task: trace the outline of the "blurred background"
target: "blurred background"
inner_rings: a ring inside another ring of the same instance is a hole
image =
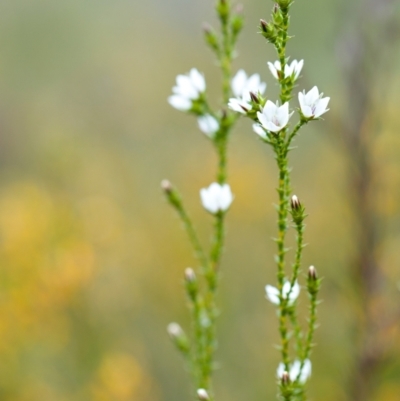
[[[205,243],[209,242],[212,220],[200,206],[198,190],[214,181],[216,159],[211,145],[198,130],[195,120],[171,108],[166,101],[178,73],[184,73],[194,66],[205,73],[211,97],[217,105],[220,74],[211,53],[203,43],[201,25],[205,20],[216,26],[212,0],[32,0],[2,0],[0,6],[0,398],[4,401],[175,401],[190,399],[190,388],[181,359],[167,337],[166,326],[172,320],[189,327],[182,281],[183,269],[195,263],[179,221],[162,196],[158,183],[168,177],[181,191]],[[290,56],[306,60],[299,91],[316,85],[332,98],[326,121],[308,125],[296,142],[299,147],[292,155],[294,189],[309,211],[304,268],[314,263],[324,280],[310,391],[312,400],[354,401],[364,385],[371,400],[398,401],[400,392],[399,290],[400,274],[400,65],[399,4],[395,0],[315,1],[298,0],[292,8]],[[270,238],[275,235],[276,168],[270,150],[258,141],[247,120],[239,123],[230,143],[229,181],[236,197],[228,219],[228,232],[220,296],[219,347],[215,383],[219,401],[270,400],[276,399],[275,371],[280,358],[274,346],[278,341],[275,310],[264,298],[264,284],[275,282],[274,245]],[[274,97],[278,91],[265,63],[276,59],[273,50],[257,32],[258,19],[268,18],[272,4],[267,0],[245,0],[246,25],[239,43],[234,69],[245,68],[248,73],[259,72],[268,85],[268,96]]]

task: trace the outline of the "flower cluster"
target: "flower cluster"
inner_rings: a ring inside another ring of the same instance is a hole
[[[261,97],[264,93],[267,85],[261,81],[257,73],[248,78],[244,71],[240,70],[232,80],[232,90],[236,97],[230,99],[228,105],[231,110],[248,116],[257,121],[253,125],[253,129],[262,139],[267,139],[269,133],[273,134],[277,134],[286,128],[290,119],[294,112],[290,112],[289,106],[288,102],[281,104],[266,100]],[[328,111],[329,97],[323,98],[323,93],[320,94],[318,89],[315,85],[307,94],[304,90],[298,94],[300,109],[300,118],[303,123],[319,118]],[[286,64],[282,74],[280,61],[268,62],[269,68],[274,78],[278,80],[282,80],[292,86],[299,77],[305,61],[292,60],[291,64]]]
[[[235,97],[229,99],[228,107],[237,112],[244,114],[246,114],[251,111],[253,106],[252,103],[259,95],[263,95],[267,87],[266,83],[262,82],[258,74],[254,74],[248,77],[244,70],[239,70],[233,79],[231,84],[233,95],[234,93]]]
[[[220,127],[220,122],[208,111],[208,107],[205,98],[206,82],[204,76],[197,69],[193,68],[187,75],[178,75],[176,79],[176,84],[172,90],[173,94],[167,99],[170,105],[180,111],[191,112],[198,115],[198,125],[200,130],[211,139],[214,138]]]
[[[285,281],[285,282],[282,288],[282,299],[288,299],[288,306],[292,306],[298,297],[300,293],[300,287],[296,280],[293,286],[289,281]],[[266,296],[273,304],[278,305],[280,304],[280,292],[277,288],[270,285],[266,285],[265,289],[266,293]]]
[[[303,385],[311,375],[312,369],[312,365],[310,359],[305,359],[303,362],[299,360],[295,360],[293,364],[291,365],[288,373],[289,377],[292,382],[298,381]],[[282,378],[285,371],[285,365],[282,363],[280,363],[277,370],[277,376],[280,380]]]

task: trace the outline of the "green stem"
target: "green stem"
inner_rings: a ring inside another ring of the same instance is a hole
[[[289,152],[291,143],[294,138],[297,134],[300,129],[308,122],[302,119],[297,123],[297,124],[293,130],[290,134],[287,140],[286,145],[286,153],[288,153]]]
[[[180,204],[180,207],[176,207],[177,212],[183,223],[191,244],[194,250],[195,254],[197,258],[201,264],[204,270],[208,264],[208,261],[198,238],[197,233],[191,220],[188,214],[182,204]]]
[[[281,68],[281,75],[280,80],[281,90],[280,99],[282,104],[291,99],[291,93],[292,89],[291,85],[287,85],[285,81],[285,76],[286,54],[286,46],[288,38],[289,18],[288,10],[282,12],[283,19],[280,32],[280,40],[276,47],[278,54],[279,59]]]
[[[287,230],[288,200],[287,189],[288,179],[287,157],[283,151],[283,140],[278,137],[275,147],[275,151],[277,156],[277,160],[279,171],[279,183],[277,191],[279,196],[278,215],[278,238],[276,239],[278,250],[277,261],[278,273],[277,271],[278,287],[280,292],[279,319],[279,330],[281,338],[281,349],[282,359],[286,370],[289,371],[290,360],[289,357],[289,340],[286,321],[286,299],[283,298],[282,291],[285,280],[285,254],[286,256],[285,239]]]
[[[220,61],[222,73],[222,86],[223,100],[224,104],[227,104],[229,100],[231,92],[230,82],[232,73],[231,74],[232,54],[231,43],[232,41],[229,27],[230,15],[226,19],[222,20],[222,34],[223,38],[222,43],[222,49]]]
[[[317,316],[316,317],[317,309],[317,303],[318,305],[317,296],[317,292],[310,294],[310,313],[308,325],[308,331],[306,339],[305,349],[302,364],[302,368],[305,360],[309,358],[313,344],[314,333],[316,328],[316,324]]]

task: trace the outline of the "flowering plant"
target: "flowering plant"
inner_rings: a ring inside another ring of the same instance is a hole
[[[274,151],[278,170],[278,234],[275,240],[277,245],[277,287],[270,285],[265,286],[266,296],[277,308],[280,339],[281,362],[278,367],[277,374],[280,398],[287,401],[297,401],[306,400],[306,381],[310,377],[312,368],[310,357],[316,321],[317,296],[321,284],[313,265],[309,267],[305,287],[310,303],[307,332],[303,333],[297,312],[297,301],[301,292],[300,273],[302,264],[304,223],[306,216],[304,205],[291,193],[289,159],[292,143],[302,127],[313,120],[318,120],[328,109],[329,98],[320,94],[317,87],[299,94],[298,123],[292,128],[288,123],[295,112],[290,105],[295,84],[299,78],[304,65],[304,60],[289,62],[286,52],[288,39],[289,15],[293,0],[276,0],[270,21],[260,20],[260,33],[276,48],[278,61],[268,63],[269,70],[280,86],[279,101],[275,102],[264,97],[267,86],[257,73],[249,76],[241,69],[233,77],[231,67],[236,41],[243,24],[242,6],[232,7],[229,0],[218,0],[216,9],[221,25],[221,36],[217,35],[213,29],[207,25],[204,31],[206,41],[216,55],[222,72],[222,103],[219,110],[212,110],[207,101],[204,75],[193,68],[188,75],[178,75],[169,103],[178,110],[190,113],[197,117],[200,130],[211,140],[218,155],[216,181],[207,188],[201,189],[200,196],[203,206],[214,218],[214,238],[210,251],[206,253],[198,238],[196,231],[178,191],[167,181],[163,181],[162,187],[170,204],[176,209],[184,224],[200,266],[196,273],[191,267],[185,270],[185,285],[192,313],[193,335],[190,340],[178,323],[170,323],[168,331],[174,343],[188,361],[192,374],[197,396],[201,401],[214,400],[212,377],[214,354],[216,348],[215,327],[217,312],[215,297],[218,287],[219,271],[225,234],[225,216],[233,200],[232,192],[226,181],[227,146],[230,133],[239,116],[249,117],[253,122],[253,131]],[[296,248],[293,262],[288,268],[286,240],[290,216],[296,235]],[[295,354],[291,353],[289,347],[293,338],[295,345]]]

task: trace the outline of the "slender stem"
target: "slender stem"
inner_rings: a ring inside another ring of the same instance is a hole
[[[293,327],[296,341],[296,351],[297,355],[301,355],[303,351],[303,334],[301,326],[300,326],[295,308],[291,308],[289,311],[289,315],[291,323]]]
[[[198,236],[193,224],[188,214],[181,203],[181,207],[176,208],[179,215],[184,225],[184,227],[195,252],[195,254],[204,270],[208,264],[208,261],[203,249],[198,238]]]
[[[223,101],[226,105],[230,97],[231,90],[230,86],[230,82],[232,74],[231,72],[232,56],[232,40],[229,27],[230,19],[230,14],[225,18],[221,18],[222,30],[222,50],[220,59],[220,63],[222,72],[222,85]]]
[[[278,273],[277,271],[278,287],[280,293],[279,316],[279,330],[281,338],[281,349],[282,359],[286,369],[288,372],[290,363],[289,354],[289,339],[286,321],[286,300],[283,296],[283,287],[285,280],[285,254],[286,256],[285,240],[287,228],[288,200],[287,192],[288,178],[287,158],[283,151],[283,140],[278,137],[275,147],[276,156],[279,170],[279,183],[277,191],[279,196],[278,215],[278,238],[276,239],[278,250],[277,261]]]
[[[317,300],[317,292],[310,294],[310,314],[308,324],[308,331],[305,343],[305,347],[304,354],[301,367],[303,367],[304,363],[305,360],[309,358],[311,350],[313,346],[313,341],[314,333],[316,328],[317,310],[318,301]]]
[[[286,143],[286,152],[289,152],[291,143],[294,138],[297,134],[300,129],[308,122],[302,119],[301,119],[295,127],[291,133],[290,133]]]

